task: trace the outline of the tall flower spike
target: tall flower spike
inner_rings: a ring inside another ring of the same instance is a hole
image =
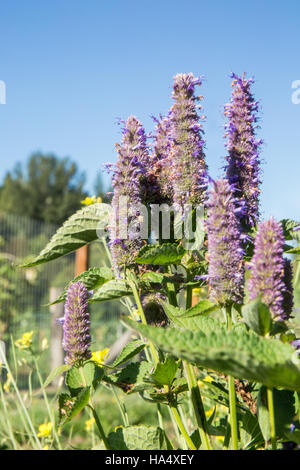
[[[80,282],[75,282],[70,285],[67,292],[67,296],[65,306],[65,312],[63,320],[63,347],[66,353],[65,362],[72,365],[78,361],[89,359],[91,355],[89,348],[91,343],[90,328],[90,319],[88,309],[88,292],[84,284]]]
[[[205,162],[203,132],[199,117],[197,113],[197,107],[201,109],[201,106],[196,104],[201,98],[194,95],[196,85],[201,85],[200,79],[195,77],[191,72],[187,74],[179,74],[175,76],[173,88],[173,98],[175,101],[171,109],[171,131],[172,141],[170,159],[172,163],[172,171],[174,194],[174,202],[182,206],[187,203],[192,204],[205,204],[207,197],[207,167]]]
[[[258,102],[256,101],[251,93],[251,86],[254,82],[254,80],[232,74],[232,97],[229,104],[225,105],[225,112],[228,122],[225,126],[225,138],[228,140],[226,145],[228,153],[226,158],[227,162],[225,167],[227,179],[231,185],[235,188],[234,193],[238,204],[239,216],[244,227],[249,228],[257,222],[259,216],[260,170],[259,148],[262,142],[256,138]]]
[[[234,302],[241,303],[243,299],[244,277],[243,252],[239,221],[235,213],[235,202],[232,190],[227,180],[221,179],[215,181],[208,204],[208,219],[207,223],[208,243],[208,258],[209,262],[208,277],[210,289],[210,296],[212,300],[221,305],[227,305]]]
[[[289,316],[292,307],[290,295],[292,295],[291,288],[291,282],[289,278],[291,275],[290,266],[285,261],[283,256],[284,250],[284,238],[282,226],[272,218],[259,224],[255,242],[254,254],[250,263],[251,275],[248,286],[249,290],[249,297],[252,300],[261,294],[263,303],[269,306],[271,312],[274,318],[284,320]]]
[[[155,119],[156,123],[155,133],[153,147],[153,152],[149,172],[152,178],[155,182],[154,187],[156,191],[155,198],[155,203],[161,204],[162,203],[172,203],[173,199],[172,170],[171,172],[172,166],[170,158],[170,152],[172,139],[171,138],[171,126],[170,113],[165,117],[160,117],[160,120]]]
[[[146,138],[144,130],[141,123],[134,116],[130,116],[127,120],[123,129],[123,136],[121,145],[117,145],[118,159],[113,176],[112,183],[114,190],[112,202],[113,211],[115,218],[110,227],[110,243],[114,268],[119,269],[122,267],[133,263],[136,254],[143,244],[141,238],[136,234],[138,222],[137,214],[134,210],[134,206],[137,207],[142,203],[142,196],[145,192],[145,186],[147,179],[147,164],[149,157],[146,142]],[[132,233],[128,233],[128,238],[121,239],[119,236],[120,215],[119,208],[121,197],[127,197],[128,214],[124,216],[127,218],[127,227],[131,226],[133,229]]]

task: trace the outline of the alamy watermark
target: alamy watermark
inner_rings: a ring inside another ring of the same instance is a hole
[[[154,243],[160,239],[167,242],[171,237],[177,240],[181,240],[185,249],[190,250],[196,250],[201,248],[203,244],[205,235],[204,220],[204,206],[198,205],[186,204],[182,207],[178,205],[158,204],[151,204],[147,206],[143,204],[130,204],[130,199],[125,196],[120,196],[118,207],[114,208],[107,204],[99,204],[99,223],[97,229],[97,236],[101,239],[107,235],[107,220],[111,228],[110,232],[110,236],[112,240],[140,239],[149,240]]]
[[[292,103],[297,105],[300,104],[300,80],[296,80],[292,82],[292,86],[291,86],[295,91],[293,92],[291,97]]]
[[[4,81],[0,80],[0,104],[6,104],[6,85]]]

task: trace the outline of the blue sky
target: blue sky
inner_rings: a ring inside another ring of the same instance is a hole
[[[92,189],[94,178],[104,162],[116,160],[114,145],[120,138],[120,129],[116,124],[116,117],[126,118],[130,114],[135,114],[144,124],[148,132],[153,126],[150,115],[167,112],[171,104],[172,77],[178,72],[192,72],[205,77],[201,92],[204,96],[204,111],[207,116],[205,127],[207,145],[206,154],[212,178],[220,175],[225,152],[223,138],[223,105],[230,97],[230,72],[246,72],[257,80],[253,90],[262,107],[260,136],[265,140],[262,156],[264,160],[263,171],[262,216],[300,218],[300,106],[292,103],[292,82],[300,79],[299,45],[300,23],[300,0],[277,1],[195,0],[139,0],[44,0],[7,0],[0,5],[0,79],[7,83],[6,105],[0,105],[0,179],[18,161],[25,162],[29,154],[35,151],[52,152],[60,156],[71,156],[88,176],[87,188]]]

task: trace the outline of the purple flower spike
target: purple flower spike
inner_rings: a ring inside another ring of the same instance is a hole
[[[137,213],[130,213],[130,207],[137,206],[143,202],[142,196],[147,191],[146,187],[147,183],[147,166],[149,161],[149,157],[146,142],[146,136],[141,123],[134,116],[130,116],[126,121],[125,126],[122,130],[123,136],[121,145],[117,145],[118,159],[115,169],[112,181],[114,192],[112,203],[115,216],[115,220],[109,228],[111,241],[110,247],[112,253],[113,265],[117,270],[125,265],[132,264],[138,251],[143,246],[143,241],[137,236],[133,236],[129,233],[127,239],[120,239],[118,235],[119,231],[119,205],[121,197],[127,197],[128,214],[124,214],[129,228],[130,224],[135,232],[139,229],[133,225],[138,224]]]
[[[242,241],[239,221],[235,214],[235,200],[230,186],[227,180],[221,179],[214,182],[214,184],[208,206],[208,219],[207,223],[208,241],[208,250],[209,266],[208,275],[210,290],[210,296],[212,300],[221,305],[228,305],[234,302],[238,303],[242,303],[243,299],[244,285],[244,271]]]
[[[172,143],[170,151],[169,164],[172,165],[172,173],[174,193],[174,202],[182,206],[187,203],[192,204],[204,204],[207,199],[207,187],[208,183],[207,172],[207,167],[205,162],[203,132],[200,120],[204,118],[198,116],[196,102],[202,98],[194,96],[195,85],[201,85],[201,81],[191,73],[175,75],[173,89],[173,98],[175,102],[171,109],[171,135]]]
[[[88,300],[89,294],[84,284],[80,282],[75,282],[68,288],[66,301],[65,304],[65,312],[63,326],[63,347],[66,353],[65,362],[68,364],[72,365],[77,362],[89,359],[91,355],[89,348],[91,343],[90,328],[90,319],[88,309]]]
[[[229,104],[225,105],[225,116],[229,119],[225,127],[225,137],[227,141],[226,147],[228,152],[226,169],[226,175],[229,182],[235,189],[234,193],[238,206],[242,207],[239,216],[244,227],[249,228],[257,222],[259,214],[260,172],[260,168],[259,149],[262,141],[256,139],[257,119],[258,104],[251,93],[251,86],[254,82],[254,80],[232,74],[233,81],[232,84],[233,91],[231,100]]]
[[[292,310],[292,306],[291,267],[289,263],[283,258],[284,246],[284,238],[282,225],[272,218],[259,224],[255,242],[254,254],[250,264],[251,270],[251,277],[249,281],[249,294],[251,301],[260,294],[264,303],[269,306],[271,312],[274,318],[281,320],[287,319]]]

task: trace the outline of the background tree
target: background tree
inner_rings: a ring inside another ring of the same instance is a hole
[[[8,212],[19,215],[25,215],[31,218],[58,225],[62,223],[81,206],[80,201],[88,195],[83,188],[85,181],[85,175],[79,171],[77,164],[68,158],[59,158],[52,154],[47,154],[35,153],[29,157],[25,172],[20,164],[17,164],[12,172],[8,172],[4,180],[0,193],[0,211]]]

